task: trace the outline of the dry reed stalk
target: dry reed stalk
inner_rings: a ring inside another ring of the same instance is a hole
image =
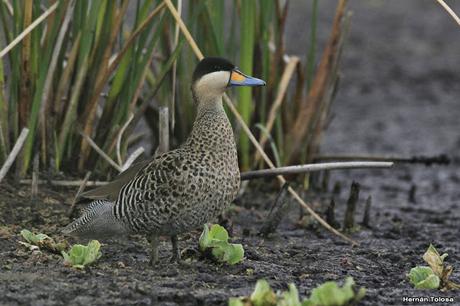
[[[273,163],[264,151],[236,109],[229,97],[224,93],[224,100],[249,138],[270,168],[275,168]],[[297,193],[291,186],[287,189],[293,197],[298,201],[301,206],[305,209],[324,227],[331,232],[354,245],[358,243],[341,233],[332,227],[317,214]],[[201,61],[203,55],[175,8],[171,1],[172,0],[164,0],[169,9],[179,26],[195,54]],[[283,184],[287,182],[283,176],[277,176],[278,180]]]
[[[0,52],[0,60],[5,55],[20,42],[33,30],[42,22],[52,13],[54,12],[60,2],[58,1],[54,4],[48,9],[32,23],[7,46],[2,50]]]
[[[269,114],[267,122],[265,125],[267,132],[270,133],[275,121],[278,110],[284,100],[290,80],[291,80],[296,67],[299,63],[300,59],[295,56],[291,56],[293,57],[289,57],[288,63],[285,68],[285,69],[281,78],[280,84],[278,88],[278,93],[275,100],[272,105]],[[262,148],[264,147],[267,140],[268,139],[266,134],[262,133],[259,142]],[[257,163],[260,158],[260,154],[256,151],[255,162]]]
[[[30,102],[32,98],[32,90],[33,84],[31,68],[31,34],[24,37],[21,50],[20,70],[19,91],[18,107],[19,117],[19,126],[22,127],[26,126],[29,117],[30,107]],[[32,11],[33,1],[26,1],[24,4],[24,18],[23,23],[25,29],[31,24],[32,20]]]
[[[175,60],[173,64],[172,71],[172,94],[171,107],[170,118],[171,122],[170,127],[171,125],[171,131],[174,131],[175,123],[175,113],[176,95],[176,91],[177,69],[177,60]],[[177,48],[179,42],[179,38],[180,30],[178,25],[177,22],[174,31],[174,43],[173,48]],[[180,17],[182,13],[182,0],[178,0],[177,4],[178,4],[177,10]]]
[[[286,159],[286,164],[292,163],[299,159],[303,144],[303,141],[307,135],[311,127],[311,123],[321,106],[321,103],[326,95],[331,83],[332,77],[331,73],[334,69],[335,57],[337,57],[341,31],[343,30],[341,26],[345,10],[346,0],[340,0],[338,4],[333,24],[331,35],[323,53],[320,63],[311,88],[306,99],[305,98],[297,113],[297,118],[287,134],[287,140],[289,147],[289,154]]]
[[[0,183],[9,170],[14,161],[22,148],[29,132],[29,128],[23,128],[16,142],[7,158],[5,162],[0,170]]]

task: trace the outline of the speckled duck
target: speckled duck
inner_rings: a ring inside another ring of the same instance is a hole
[[[112,202],[109,196],[93,196],[99,199],[93,202],[82,212],[82,216],[63,229],[63,233],[85,238],[101,239],[133,233],[146,234],[151,244],[151,255],[150,264],[154,265],[158,260],[158,253],[157,249],[159,236],[170,236],[173,247],[172,260],[180,260],[180,254],[177,243],[177,235],[202,226],[222,213],[236,197],[240,184],[240,175],[238,166],[237,151],[232,128],[223,107],[222,97],[226,89],[233,86],[258,86],[265,85],[265,81],[245,75],[227,60],[215,57],[207,57],[200,61],[193,74],[191,89],[197,112],[192,131],[185,143],[178,148],[163,154],[124,175],[124,180],[118,180],[114,186],[118,185]]]

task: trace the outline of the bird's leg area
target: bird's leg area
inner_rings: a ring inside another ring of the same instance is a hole
[[[178,244],[178,239],[177,235],[173,235],[172,237],[171,235],[172,251],[172,256],[170,261],[173,262],[180,262],[181,258],[180,252]]]
[[[150,243],[150,260],[149,264],[152,266],[155,266],[158,261],[158,252],[159,238],[157,235],[153,234],[151,235],[150,235],[148,239]]]

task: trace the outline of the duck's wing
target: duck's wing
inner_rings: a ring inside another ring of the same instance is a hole
[[[206,192],[207,186],[206,181],[211,178],[211,174],[210,169],[202,166],[198,159],[192,162],[182,150],[177,150],[166,153],[152,160],[149,164],[139,171],[135,178],[125,185],[121,190],[114,208],[116,218],[127,220],[135,231],[150,230],[164,226],[170,220],[172,216],[177,216],[185,206],[191,205],[190,197],[196,196]]]
[[[149,164],[150,160],[139,162],[134,164],[129,168],[121,173],[112,181],[106,185],[98,187],[88,191],[81,193],[79,197],[84,198],[98,200],[106,199],[112,201],[116,200],[120,191],[123,186],[133,179],[140,170]]]

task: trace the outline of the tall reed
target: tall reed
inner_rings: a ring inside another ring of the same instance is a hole
[[[176,46],[174,36],[176,24],[161,0],[109,1],[59,0],[55,10],[0,61],[0,162],[4,161],[22,126],[31,129],[23,151],[16,163],[22,177],[30,170],[30,161],[38,153],[42,168],[52,172],[82,173],[90,168],[106,175],[112,171],[108,163],[96,153],[81,134],[88,136],[109,156],[115,159],[120,132],[132,113],[133,117],[121,136],[121,158],[125,158],[133,142],[137,125],[144,117],[153,131],[152,143],[157,143],[158,106],[171,106],[173,90],[177,97],[173,115],[176,119],[170,142],[173,147],[182,142],[189,133],[194,117],[194,108],[190,93],[191,70],[196,61],[189,47],[180,41]],[[340,16],[336,18],[330,40],[321,58],[329,57],[332,61],[321,66],[315,71],[316,57],[316,25],[318,1],[313,0],[309,32],[309,43],[305,48],[305,64],[297,62],[295,72],[287,79],[294,91],[285,92],[279,83],[286,66],[285,41],[285,26],[288,15],[288,2],[256,0],[214,1],[191,0],[184,3],[182,14],[187,26],[205,54],[229,58],[245,72],[266,79],[266,89],[242,89],[238,91],[237,106],[245,122],[252,126],[255,133],[270,140],[268,150],[282,165],[310,158],[318,149],[306,149],[318,145],[333,95],[340,53],[343,43],[343,8]],[[44,12],[41,1],[13,1],[11,13],[7,1],[0,1],[0,20],[3,34],[0,46],[6,46]],[[246,135],[236,127],[241,166],[245,169],[253,167],[256,157]],[[176,87],[172,88],[172,68],[177,60]],[[270,113],[277,97],[283,103]],[[275,122],[273,128],[267,129],[268,120]]]

